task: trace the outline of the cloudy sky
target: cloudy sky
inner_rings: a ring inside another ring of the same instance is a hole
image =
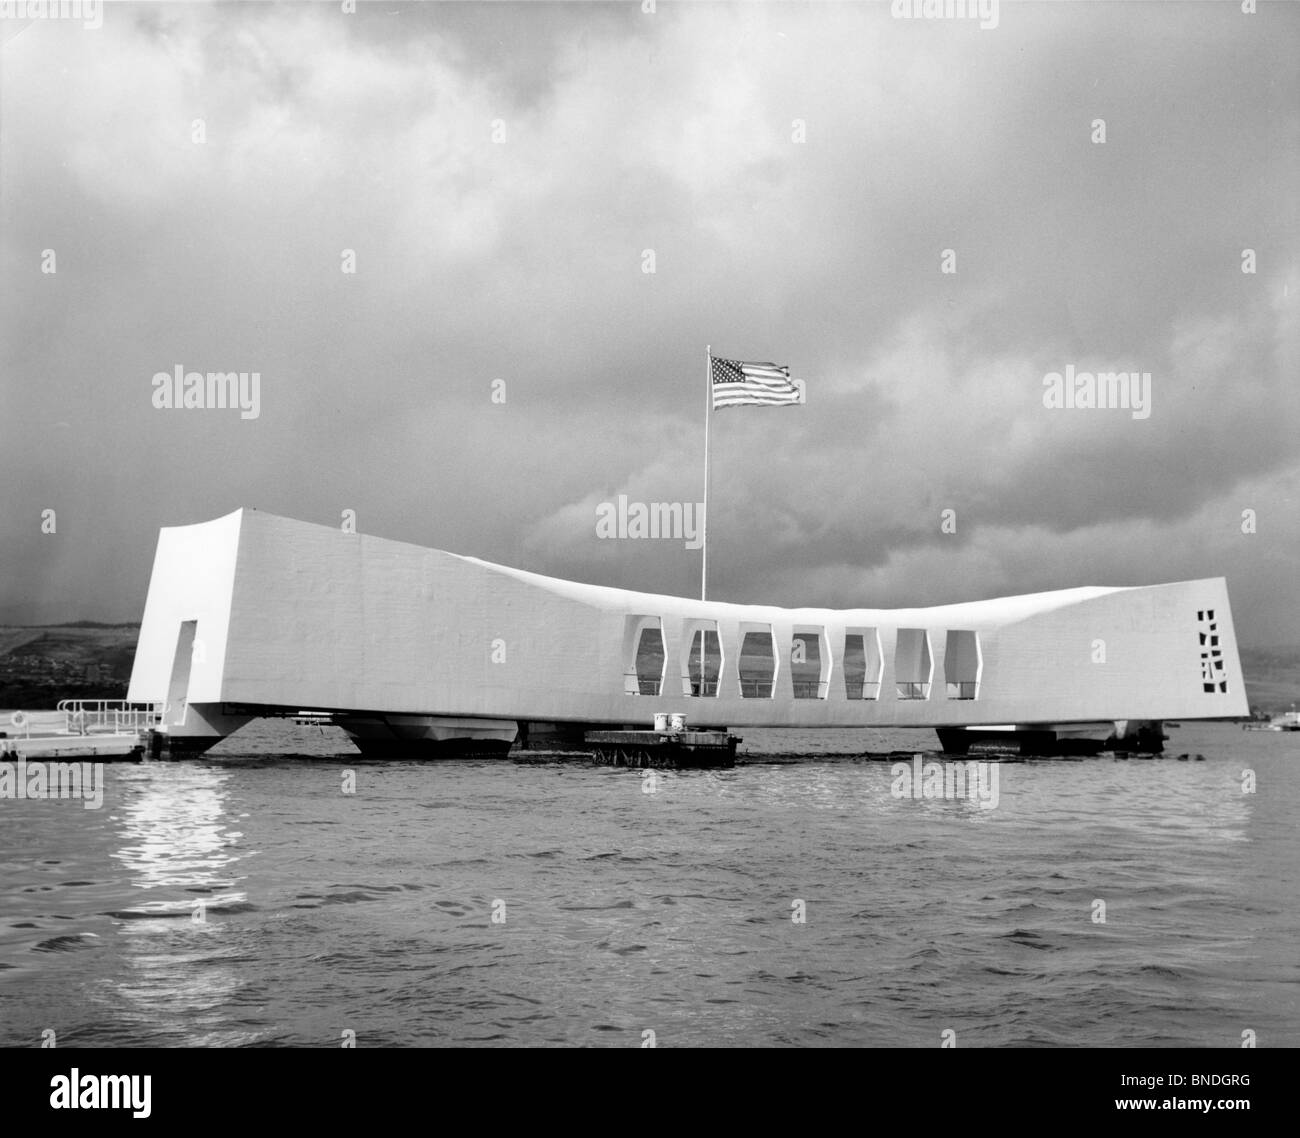
[[[894,19],[889,3],[660,3],[649,13],[638,3],[221,4],[108,5],[97,28],[72,20],[0,19],[0,620],[139,619],[158,527],[204,521],[244,505],[334,526],[353,509],[359,530],[581,580],[698,596],[700,555],[680,541],[598,539],[596,509],[613,500],[696,502],[702,497],[706,353],[787,364],[808,386],[805,407],[725,410],[714,416],[709,595],[724,600],[843,606],[928,604],[1089,584],[1120,585],[1226,575],[1243,645],[1299,643],[1300,355],[1297,351],[1300,5],[1219,3],[1006,3],[986,30],[974,19]],[[176,369],[260,374],[259,410],[155,408],[153,376]],[[1150,373],[1151,411],[1044,407],[1044,375],[1065,371]]]

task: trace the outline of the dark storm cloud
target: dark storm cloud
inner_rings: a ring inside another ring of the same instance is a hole
[[[11,288],[3,319],[4,574],[0,615],[133,617],[140,611],[157,527],[206,519],[245,504],[332,524],[353,508],[363,530],[588,580],[682,593],[698,588],[698,556],[677,544],[599,541],[594,510],[621,492],[648,502],[701,497],[704,351],[790,363],[810,388],[806,408],[728,411],[714,418],[714,596],[797,604],[921,603],[1087,583],[1130,583],[1228,572],[1243,637],[1275,641],[1300,636],[1285,566],[1296,563],[1297,40],[1300,14],[1288,6],[1160,5],[1002,4],[998,26],[890,19],[888,5],[633,5],[370,5],[112,6],[101,30],[33,25],[4,44],[0,263]],[[154,410],[149,379],[175,367],[261,372],[261,416]],[[1046,409],[1042,377],[1065,369],[1150,372],[1153,413]],[[41,509],[58,509],[58,535],[39,534]],[[58,274],[39,273],[45,248],[58,251]],[[1240,533],[1245,508],[1259,512],[1259,533]],[[1241,273],[1242,249],[1256,249],[1258,272]],[[957,533],[940,532],[941,510],[957,511]],[[1106,144],[1092,143],[1093,119],[1106,119]],[[355,251],[357,273],[340,272],[342,250]],[[506,380],[507,402],[491,402],[492,380]],[[943,250],[955,251],[957,273],[940,273]]]

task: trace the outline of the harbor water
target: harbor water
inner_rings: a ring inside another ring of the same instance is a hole
[[[931,732],[746,731],[737,766],[727,771],[647,772],[537,755],[418,763],[363,761],[340,731],[261,720],[198,760],[105,765],[102,807],[66,800],[0,799],[0,1045],[37,1047],[49,1031],[61,1046],[339,1045],[355,1032],[356,1046],[816,1046],[820,1045],[937,1047],[949,1030],[959,1046],[1240,1046],[1247,1032],[1262,1046],[1300,1046],[1300,875],[1296,875],[1300,734],[1252,733],[1224,723],[1173,727],[1164,757],[1009,760],[996,764],[996,795],[925,796],[893,751],[922,751],[941,764]]]

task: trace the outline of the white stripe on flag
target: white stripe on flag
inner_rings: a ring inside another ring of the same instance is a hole
[[[770,405],[795,404],[800,403],[800,393],[796,391],[778,394],[772,393],[761,393],[735,391],[715,394],[714,407],[720,407],[733,405],[756,404]]]
[[[744,381],[738,382],[717,384],[718,387],[723,389],[734,386],[738,387],[744,385],[776,390],[788,391],[791,386],[791,382],[788,378],[782,377],[778,379],[761,379],[750,377]]]

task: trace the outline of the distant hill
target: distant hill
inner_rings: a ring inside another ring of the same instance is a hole
[[[1289,710],[1293,704],[1300,704],[1300,647],[1280,647],[1264,649],[1239,649],[1250,707],[1271,713]]]
[[[79,628],[102,629],[133,629],[137,631],[140,627],[140,622],[128,622],[110,623],[80,620],[51,625],[31,626],[42,628]]]
[[[60,698],[99,699],[120,699],[126,696],[139,630],[139,623],[113,625],[86,621],[42,626],[0,626],[0,708],[44,709],[54,707]]]

